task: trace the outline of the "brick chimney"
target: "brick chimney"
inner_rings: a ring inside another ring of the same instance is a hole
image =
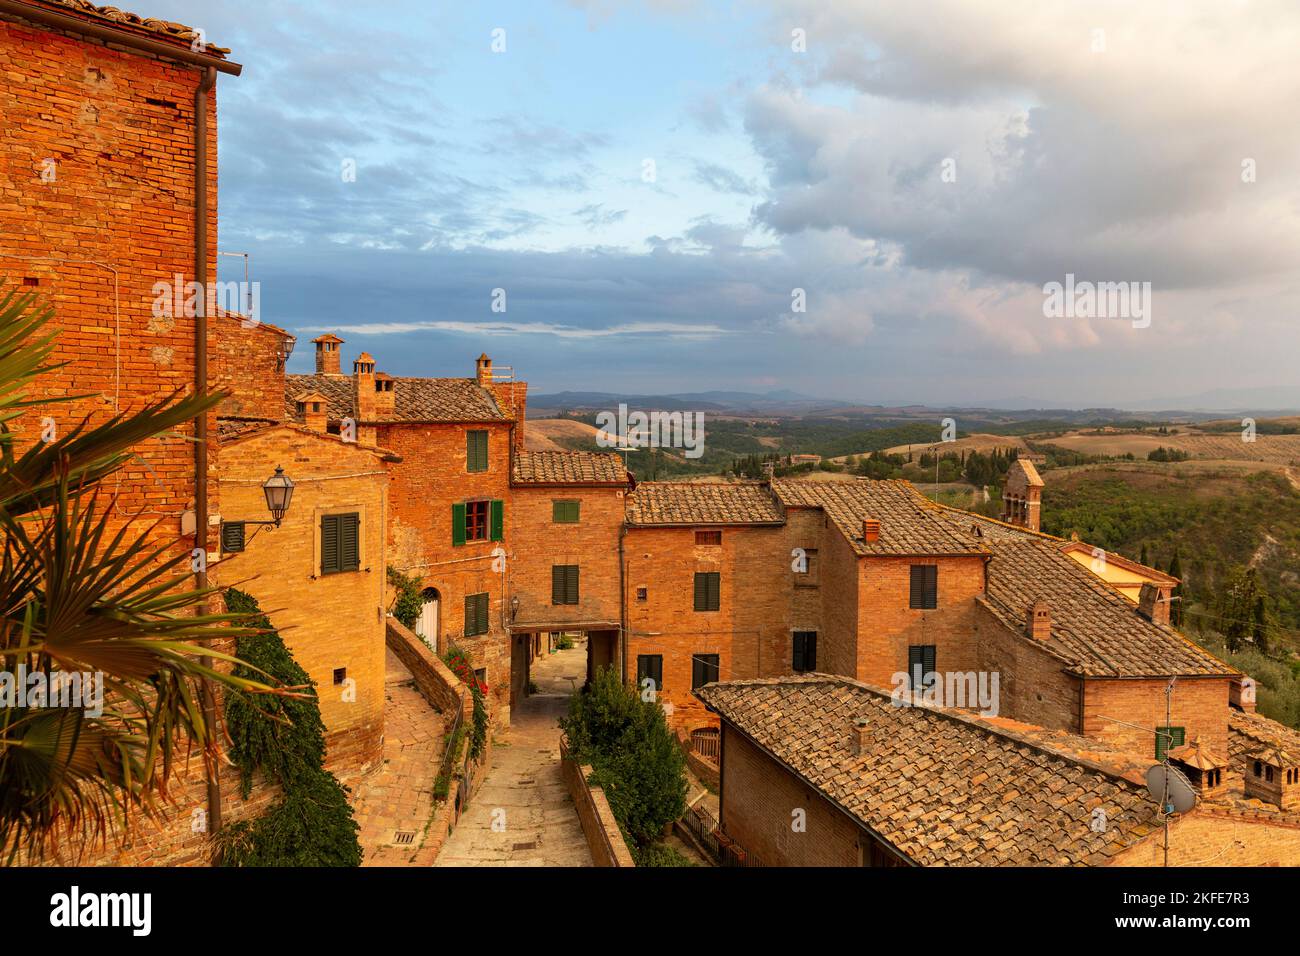
[[[368,352],[361,352],[353,362],[353,391],[355,416],[358,422],[373,422],[376,416],[375,360]]]
[[[866,518],[863,521],[863,538],[866,543],[874,543],[879,541],[880,533],[880,522],[878,519]]]
[[[869,721],[864,715],[855,719],[850,735],[850,751],[855,756],[861,756],[868,748],[868,739]]]
[[[1288,753],[1271,744],[1245,756],[1244,776],[1244,789],[1246,797],[1259,799],[1284,809],[1294,809],[1300,802],[1300,764]]]
[[[1202,796],[1213,796],[1224,791],[1225,785],[1223,777],[1225,762],[1207,749],[1199,734],[1192,737],[1189,742],[1182,746],[1168,750],[1167,754],[1169,758]]]
[[[1046,601],[1041,599],[1036,601],[1027,609],[1027,634],[1033,639],[1040,642],[1045,642],[1049,640],[1051,631],[1051,613],[1050,604]]]
[[[327,333],[312,340],[316,347],[315,357],[317,374],[341,374],[339,346],[345,341],[331,334]]]
[[[488,388],[492,380],[492,361],[484,352],[476,361],[476,381],[480,387]]]
[[[1141,615],[1154,623],[1165,624],[1169,623],[1170,594],[1168,589],[1163,589],[1150,582],[1142,583],[1139,595],[1138,610]]]
[[[305,426],[311,430],[323,433],[327,431],[328,416],[327,411],[328,406],[326,397],[318,392],[313,391],[297,397],[296,404],[298,413],[303,419]]]
[[[1229,684],[1229,700],[1230,704],[1245,712],[1252,713],[1256,712],[1256,684],[1253,678],[1242,675],[1236,675]]]
[[[383,372],[376,372],[374,376],[375,390],[375,409],[377,418],[382,419],[391,418],[395,411],[395,378]]]

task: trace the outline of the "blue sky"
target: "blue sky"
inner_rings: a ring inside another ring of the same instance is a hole
[[[1252,20],[1214,6],[1194,13],[1177,3],[1074,5],[1011,0],[993,7],[936,0],[919,4],[580,0],[519,2],[263,3],[255,14],[229,0],[151,0],[142,13],[196,25],[246,67],[243,76],[219,81],[221,249],[251,253],[265,319],[300,335],[291,371],[311,366],[310,338],[328,328],[345,337],[345,359],[365,348],[391,374],[467,374],[480,350],[517,369],[535,391],[780,389],[864,402],[975,403],[1024,396],[1055,405],[1119,405],[1228,388],[1266,400],[1297,384],[1289,359],[1297,343],[1297,133],[1274,119],[1289,109],[1300,84],[1289,51],[1300,17],[1284,3],[1249,3]],[[1151,281],[1154,321],[1140,331],[1124,318],[1046,319],[1041,286],[1071,273],[1095,281]],[[1242,158],[1256,162],[1258,178],[1242,182]],[[506,312],[492,312],[493,289],[505,289]],[[792,290],[803,289],[807,311],[792,311]],[[505,52],[492,51],[496,29],[504,30]]]

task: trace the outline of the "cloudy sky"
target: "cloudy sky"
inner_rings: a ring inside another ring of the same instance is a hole
[[[221,248],[251,254],[265,320],[293,329],[301,339],[290,369],[310,367],[310,337],[332,329],[393,374],[467,374],[482,350],[541,390],[602,389],[641,392],[786,389],[861,402],[973,403],[1023,397],[1055,405],[1123,405],[1223,390],[1265,402],[1300,385],[1295,359],[1300,345],[1300,123],[1300,8],[1291,0],[1129,2],[796,0],[696,3],[683,0],[526,0],[502,2],[267,2],[253,16],[240,0],[137,0],[139,12],[200,26],[246,70],[219,83]],[[1150,282],[1149,326],[1125,316],[1046,317],[1043,286],[1072,274],[1077,282]]]

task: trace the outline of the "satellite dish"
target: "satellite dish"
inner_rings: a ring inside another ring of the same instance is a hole
[[[1196,802],[1196,792],[1184,774],[1174,767],[1161,764],[1156,764],[1147,771],[1145,779],[1149,793],[1156,802],[1161,804],[1165,813],[1186,813],[1194,807]]]

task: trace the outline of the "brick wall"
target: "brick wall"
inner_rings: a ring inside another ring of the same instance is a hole
[[[561,772],[578,816],[595,864],[599,867],[635,867],[635,862],[602,789],[589,784],[587,778],[593,770],[591,766],[578,763],[568,752],[567,741],[561,740]]]
[[[1267,813],[1222,812],[1198,808],[1171,823],[1170,832],[1169,865],[1229,867],[1248,866],[1293,866],[1300,857],[1300,825],[1268,819]],[[1164,859],[1164,833],[1158,830],[1133,848],[1115,856],[1111,866],[1162,866]]]
[[[1187,741],[1199,733],[1208,748],[1222,759],[1228,757],[1229,677],[1181,678],[1176,682],[1172,698],[1171,719],[1166,721],[1166,679],[1089,679],[1084,682],[1084,714],[1083,733],[1114,744],[1133,753],[1155,755],[1154,731],[1157,726],[1184,726]],[[1118,719],[1150,729],[1148,732],[1125,726]]]
[[[978,666],[981,671],[999,673],[999,716],[1074,733],[1079,733],[1081,681],[1065,672],[1066,664],[1023,636],[1009,629],[982,605],[977,604]]]
[[[548,487],[513,485],[506,514],[510,547],[509,585],[511,595],[520,599],[519,611],[513,622],[516,627],[537,625],[542,629],[562,629],[565,625],[597,622],[617,624],[621,620],[619,580],[619,542],[624,510],[624,488],[576,486]],[[552,605],[552,569],[553,565],[577,565],[580,569],[579,605]],[[556,500],[580,501],[580,519],[577,524],[553,522],[553,504]]]
[[[695,545],[695,528],[629,528],[625,542],[628,635],[625,679],[636,680],[638,655],[662,655],[664,688],[660,698],[671,705],[670,722],[676,725],[717,724],[715,719],[691,693],[693,655],[717,654],[721,681],[781,673],[789,663],[785,651],[776,650],[788,643],[790,565],[784,527],[723,527],[721,547]],[[714,571],[720,573],[720,610],[708,612],[694,611],[694,573]],[[637,588],[647,587],[646,601],[637,600]]]
[[[99,421],[117,409],[132,410],[171,392],[191,389],[194,365],[194,319],[154,316],[155,283],[193,280],[193,117],[199,71],[43,29],[0,19],[0,117],[0,219],[5,240],[0,248],[0,274],[9,289],[29,278],[39,281],[33,289],[55,306],[60,333],[53,361],[70,363],[41,377],[35,395],[89,394],[88,398],[28,413],[22,433],[34,436],[40,414],[50,414],[63,430],[88,415]],[[135,449],[140,457],[108,484],[121,495],[119,511],[164,518],[159,534],[179,534],[179,514],[193,503],[193,445],[175,438],[149,441]],[[217,237],[216,89],[208,97],[209,275],[215,278]],[[52,181],[42,180],[43,161],[54,160]],[[39,258],[75,259],[79,262],[32,261]]]
[[[873,556],[862,558],[857,615],[857,679],[884,687],[891,687],[893,673],[907,671],[909,645],[936,645],[936,668],[940,673],[975,670],[979,661],[975,638],[976,611],[974,598],[984,591],[984,562],[980,556],[919,558]],[[915,564],[938,566],[938,597],[936,610],[922,610],[909,608],[910,567]]]
[[[473,702],[469,689],[423,641],[394,618],[388,617],[386,621],[386,637],[387,645],[411,673],[417,687],[428,702],[441,713],[453,714],[458,708],[467,722],[472,718]]]
[[[477,668],[485,668],[495,711],[506,718],[510,703],[510,644],[506,628],[507,609],[503,575],[493,568],[492,550],[499,545],[509,552],[512,521],[509,484],[511,434],[509,422],[477,425],[455,424],[382,425],[377,428],[376,443],[402,457],[402,462],[391,464],[389,559],[392,565],[420,580],[422,588],[435,588],[439,596],[439,653],[444,652],[451,643],[464,648]],[[505,541],[471,542],[456,547],[452,543],[452,503],[480,498],[506,500],[504,519]],[[464,597],[483,592],[490,594],[489,634],[464,638]],[[483,473],[466,472],[466,431],[472,428],[489,430],[489,469]]]
[[[241,554],[223,555],[215,573],[223,584],[234,584],[256,597],[298,662],[315,681],[329,746],[328,768],[346,771],[375,765],[382,758],[385,652],[384,587],[386,571],[384,547],[388,477],[380,457],[352,445],[291,426],[276,426],[227,444],[220,453],[223,518],[228,520],[268,518],[261,484],[279,464],[296,484],[292,501],[281,528],[247,526],[247,546]],[[320,521],[323,514],[355,511],[361,515],[360,571],[320,575]],[[356,685],[334,685],[334,671],[341,667]]]
[[[224,314],[211,320],[209,336],[209,358],[212,388],[231,394],[218,408],[222,416],[276,420],[285,418],[284,394],[285,390],[284,361],[293,338],[275,327],[261,324],[245,326],[240,318]]]
[[[801,866],[859,866],[861,828],[811,788],[726,723],[722,724],[721,829],[748,853],[766,865]],[[804,832],[794,830],[795,810],[804,810]]]

